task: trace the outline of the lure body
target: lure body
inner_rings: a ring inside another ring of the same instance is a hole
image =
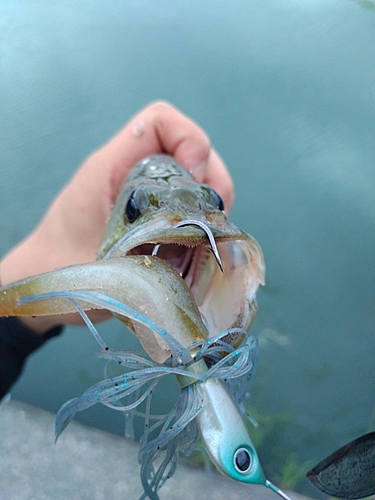
[[[208,333],[199,313],[197,306],[190,293],[186,291],[186,284],[167,262],[157,257],[139,256],[130,256],[126,258],[117,258],[61,268],[54,271],[26,279],[0,288],[0,316],[9,315],[14,316],[31,315],[35,316],[72,313],[77,311],[76,307],[66,298],[47,296],[45,300],[20,303],[19,298],[27,296],[62,291],[85,292],[94,290],[116,299],[145,316],[152,318],[155,323],[168,332],[172,332],[178,342],[186,348],[199,338],[206,337]],[[171,356],[168,345],[150,329],[134,321],[134,328],[149,355],[157,362]],[[82,308],[87,311],[98,307],[81,299],[79,302]],[[125,316],[117,315],[121,320],[128,321]]]
[[[210,379],[201,384],[204,395],[204,404],[196,419],[200,434],[206,450],[212,461],[221,473],[235,480],[250,484],[263,485],[275,492],[285,500],[291,500],[286,494],[265,477],[258,455],[250,437],[239,409],[221,380]]]

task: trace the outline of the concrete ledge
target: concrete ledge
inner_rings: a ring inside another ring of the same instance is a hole
[[[137,460],[138,444],[107,433],[72,422],[60,437],[58,443],[54,445],[54,415],[43,410],[15,401],[0,404],[0,500],[97,500],[120,499],[129,500],[138,499],[142,492],[139,475],[139,465]],[[277,500],[277,496],[265,487],[243,485],[215,473],[209,473],[189,467],[181,463],[173,477],[163,487],[160,493],[161,500],[167,499],[180,500],[198,499],[233,500],[248,498],[255,500]],[[303,499],[298,494],[292,494],[293,499]]]

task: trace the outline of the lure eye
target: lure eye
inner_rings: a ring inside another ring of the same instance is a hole
[[[237,471],[241,473],[245,473],[249,471],[251,467],[252,461],[251,456],[248,450],[244,448],[239,448],[235,453],[233,459],[234,465]]]
[[[135,221],[140,213],[140,209],[139,204],[136,199],[135,196],[135,191],[133,191],[130,196],[125,207],[125,215],[129,223],[130,222],[131,223]]]

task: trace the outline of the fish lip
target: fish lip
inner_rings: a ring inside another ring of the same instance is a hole
[[[184,246],[187,248],[204,247],[210,248],[210,243],[205,231],[198,227],[190,225],[175,227],[176,223],[183,222],[183,218],[166,219],[165,217],[157,217],[140,225],[119,238],[101,257],[104,259],[123,257],[133,250],[145,244],[158,245],[158,244],[165,245],[172,244]],[[262,251],[256,240],[233,224],[227,220],[223,213],[223,218],[215,220],[216,224],[213,224],[204,218],[198,220],[208,226],[214,238],[217,245],[225,241],[243,242],[247,248],[253,262],[253,267],[255,271],[259,284],[265,285],[265,266]]]
[[[166,244],[175,244],[190,247],[196,247],[201,245],[210,246],[209,240],[205,231],[198,227],[191,225],[183,225],[175,227],[176,224],[180,224],[184,222],[183,218],[166,221],[164,217],[158,220],[153,219],[133,229],[117,240],[104,254],[102,258],[106,259],[124,256],[130,251],[139,246],[145,244],[161,245]],[[212,233],[216,243],[231,240],[243,239],[247,234],[240,230],[235,226],[227,221],[225,225],[214,225],[207,221],[199,218],[197,221],[206,225]]]

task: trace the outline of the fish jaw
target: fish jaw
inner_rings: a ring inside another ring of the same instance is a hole
[[[196,247],[200,245],[208,245],[208,238],[204,231],[196,226],[190,225],[180,225],[185,221],[194,220],[201,224],[205,224],[211,231],[217,243],[221,241],[241,239],[244,235],[249,236],[240,230],[228,220],[224,212],[197,214],[193,216],[186,212],[179,212],[167,210],[163,210],[159,212],[146,215],[140,219],[138,223],[133,226],[126,224],[114,231],[109,241],[104,241],[98,254],[98,259],[105,259],[123,256],[144,244],[170,244],[183,245],[187,247]],[[259,245],[255,243],[258,248],[259,254]]]
[[[229,221],[223,212],[207,215],[196,220],[207,225],[213,236],[221,259],[224,273],[219,268],[212,253],[207,235],[200,227],[190,225],[175,227],[178,223],[183,223],[183,219],[175,214],[166,212],[154,216],[151,220],[138,226],[124,235],[103,255],[103,259],[110,259],[132,254],[151,255],[156,245],[161,245],[157,255],[169,262],[186,281],[205,319],[212,337],[230,328],[237,327],[249,330],[257,309],[255,297],[259,285],[264,285],[265,266],[261,249],[256,241]]]

